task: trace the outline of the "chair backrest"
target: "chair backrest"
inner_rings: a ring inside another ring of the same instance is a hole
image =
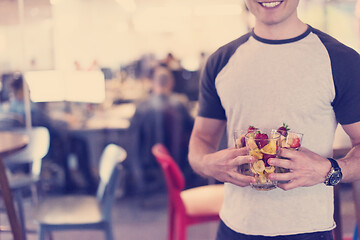
[[[24,121],[20,115],[13,113],[0,113],[0,130],[2,131],[6,131],[10,129],[11,128],[22,127],[26,126],[25,125]]]
[[[97,198],[101,204],[102,208],[102,213],[104,218],[109,219],[111,215],[111,207],[114,199],[119,173],[122,168],[122,162],[127,158],[127,152],[121,147],[117,145],[113,144],[108,144],[103,151],[100,159],[99,174],[100,180],[99,185],[97,191]]]
[[[48,129],[45,127],[33,127],[29,129],[23,128],[13,128],[8,130],[10,131],[27,135],[29,138],[29,144],[25,148],[20,151],[5,158],[5,163],[9,164],[24,163],[28,163],[32,164],[31,169],[33,176],[38,176],[39,178],[42,164],[42,160],[47,154],[49,149],[50,141],[50,137]]]
[[[168,191],[170,202],[170,204],[174,204],[178,207],[184,207],[180,195],[181,191],[185,188],[185,181],[184,176],[179,167],[167,149],[163,144],[159,143],[153,146],[152,152],[160,166],[164,174]]]

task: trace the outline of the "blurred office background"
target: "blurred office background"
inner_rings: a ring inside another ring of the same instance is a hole
[[[208,55],[224,44],[247,32],[253,26],[253,18],[246,10],[243,0],[0,0],[0,98],[1,104],[0,125],[1,131],[10,129],[7,125],[1,126],[1,119],[10,116],[11,102],[14,97],[13,84],[20,76],[24,81],[23,118],[12,127],[31,128],[41,126],[48,128],[50,133],[50,145],[48,154],[44,158],[41,175],[43,192],[48,195],[75,193],[93,193],[97,188],[99,159],[102,151],[107,144],[115,143],[126,149],[128,156],[125,165],[126,175],[118,193],[118,197],[147,196],[165,190],[164,179],[154,179],[151,175],[144,177],[151,166],[143,164],[137,153],[141,152],[150,155],[149,146],[139,146],[144,135],[136,136],[139,127],[133,124],[138,104],[150,96],[153,91],[151,87],[154,67],[159,65],[168,68],[175,80],[173,91],[185,106],[191,116],[195,118],[197,106],[199,75]],[[299,14],[304,21],[315,27],[328,33],[356,50],[360,50],[360,24],[355,12],[356,0],[300,0]],[[188,181],[188,187],[203,185],[214,181],[210,179],[202,179],[192,174],[184,156],[177,158]],[[33,103],[44,114],[45,118],[37,119],[36,112],[32,111]],[[152,189],[146,185],[150,181],[160,184]],[[152,175],[161,176],[160,169]],[[146,206],[145,202],[140,201],[138,206]],[[191,132],[191,126],[183,132]]]

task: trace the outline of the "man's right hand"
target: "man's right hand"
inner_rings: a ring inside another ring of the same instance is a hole
[[[246,155],[246,148],[242,148],[238,149],[234,148],[228,148],[217,152],[205,155],[203,161],[203,173],[208,176],[212,177],[221,182],[226,182],[234,184],[243,187],[248,186],[251,182],[255,182],[255,178],[250,176],[243,175],[238,170],[240,165],[256,161],[252,156]]]

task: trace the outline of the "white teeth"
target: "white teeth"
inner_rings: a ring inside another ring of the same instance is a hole
[[[272,8],[277,6],[282,2],[280,1],[276,2],[262,2],[261,5],[268,8]]]

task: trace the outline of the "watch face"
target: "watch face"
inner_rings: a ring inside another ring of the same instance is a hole
[[[333,186],[340,182],[340,181],[342,178],[342,173],[340,172],[334,172],[331,176],[329,180],[329,185]]]

